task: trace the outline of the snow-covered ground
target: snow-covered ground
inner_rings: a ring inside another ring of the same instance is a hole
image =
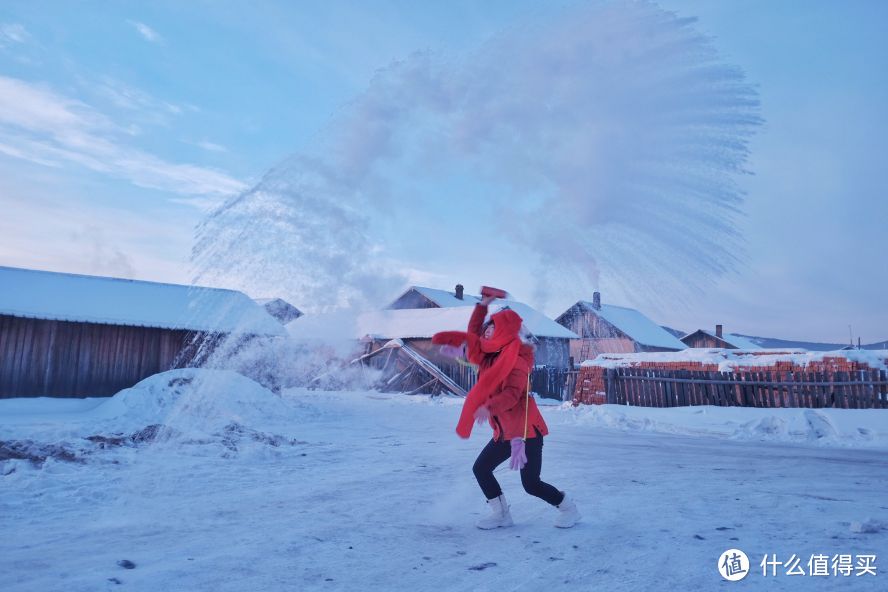
[[[737,589],[882,591],[888,588],[888,458],[888,413],[881,410],[825,410],[542,406],[552,434],[546,439],[543,478],[575,496],[585,520],[571,530],[552,528],[555,510],[523,493],[518,476],[504,465],[497,474],[511,502],[515,528],[479,532],[472,523],[487,511],[470,469],[490,433],[485,426],[464,442],[453,433],[461,399],[358,392],[288,391],[280,398],[235,373],[180,371],[155,376],[109,400],[0,400],[0,453],[39,459],[0,461],[0,589],[5,591],[184,590],[646,590]],[[790,576],[780,567],[776,576],[763,576],[758,564],[766,553],[785,563],[795,553],[806,573],[810,555],[876,555],[877,576]],[[723,580],[715,567],[720,554],[731,547],[743,550],[752,562],[751,572],[741,584]]]

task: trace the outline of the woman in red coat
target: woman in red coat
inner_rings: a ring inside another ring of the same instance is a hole
[[[478,380],[467,396],[456,432],[463,438],[469,438],[473,421],[490,423],[494,434],[474,463],[473,471],[493,514],[476,522],[478,528],[489,529],[513,525],[508,505],[499,484],[493,474],[494,469],[510,458],[511,469],[520,469],[522,485],[527,493],[542,499],[560,510],[554,525],[564,528],[573,526],[580,518],[575,503],[563,492],[541,480],[543,437],[549,433],[546,424],[529,392],[529,374],[533,367],[534,348],[520,339],[522,319],[515,311],[506,309],[496,313],[485,323],[489,303],[495,298],[486,295],[475,308],[469,322],[467,333],[448,332],[436,335],[433,342],[456,345],[458,341],[465,341],[468,360],[478,366]]]

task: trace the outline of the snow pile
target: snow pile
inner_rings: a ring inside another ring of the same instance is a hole
[[[277,422],[293,413],[279,397],[252,380],[232,371],[196,369],[179,369],[157,374],[147,378],[130,388],[119,392],[93,411],[94,418],[106,418],[120,430],[128,431],[154,424],[162,424],[183,433],[194,434],[215,433],[231,423],[258,427]]]
[[[88,399],[75,402],[63,399],[7,400],[0,403],[0,461],[28,461],[40,467],[49,458],[67,462],[82,462],[104,450],[163,443],[173,445],[213,445],[225,456],[250,447],[260,449],[298,443],[282,435],[292,432],[305,412],[300,406],[286,403],[278,396],[248,378],[231,371],[196,369],[178,369],[154,375],[108,399]]]
[[[736,440],[775,442],[812,445],[819,447],[844,447],[888,449],[888,415],[881,410],[831,409],[762,409],[734,407],[699,406],[687,407],[657,408],[626,406],[612,404],[574,407],[564,403],[560,410],[564,412],[564,421],[581,425],[609,428],[624,431],[635,431],[693,436],[706,436]]]

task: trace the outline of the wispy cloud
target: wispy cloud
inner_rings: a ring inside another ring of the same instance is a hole
[[[127,22],[136,29],[141,36],[148,41],[154,43],[162,43],[163,39],[157,32],[147,25],[138,21],[128,20]]]
[[[21,24],[11,23],[0,23],[0,47],[11,46],[12,44],[25,43],[30,37],[26,29]]]
[[[141,90],[116,79],[104,76],[94,82],[84,81],[84,84],[89,84],[94,91],[109,101],[115,106],[125,110],[150,112],[162,115],[180,115],[185,111],[185,107],[159,99]]]
[[[214,152],[228,152],[228,149],[224,146],[212,142],[206,141],[199,141],[194,143],[192,144],[203,149],[207,151]]]
[[[219,197],[238,193],[246,188],[243,183],[221,171],[189,164],[173,163],[128,144],[132,141],[131,129],[122,127],[87,104],[58,94],[51,89],[18,79],[0,76],[0,153],[48,166],[79,165],[94,171],[129,180],[136,185],[168,191],[185,196]]]

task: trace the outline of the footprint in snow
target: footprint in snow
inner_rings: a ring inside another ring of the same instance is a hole
[[[493,567],[497,565],[496,563],[492,562],[488,562],[486,563],[485,563],[469,567],[468,570],[475,571],[482,571],[490,567]]]

